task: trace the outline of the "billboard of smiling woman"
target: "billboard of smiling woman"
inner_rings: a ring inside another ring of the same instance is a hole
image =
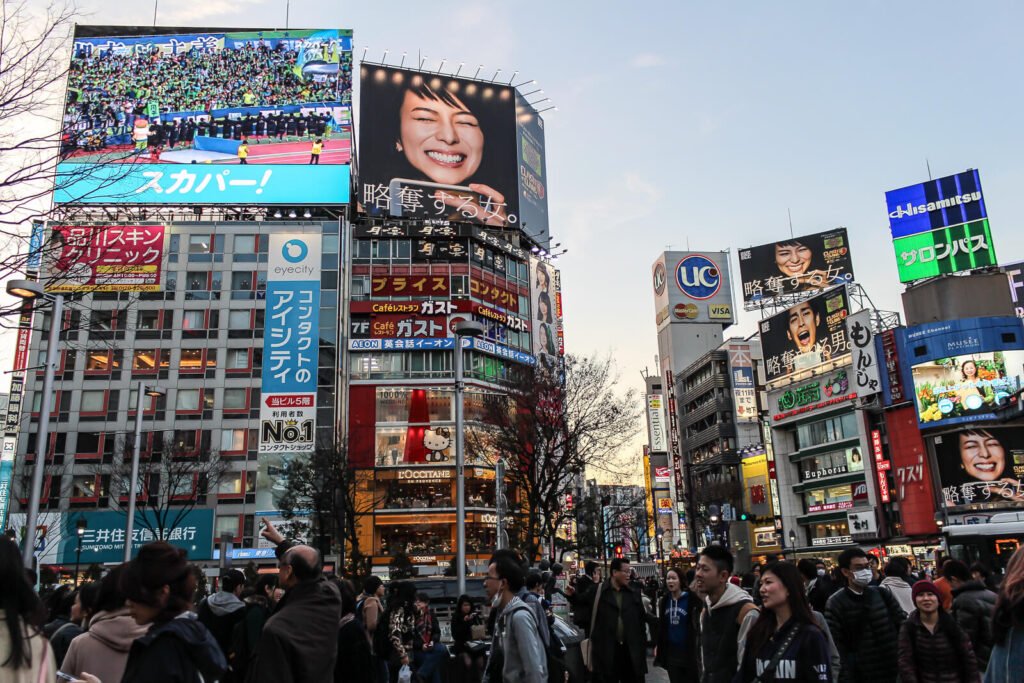
[[[422,217],[478,223],[498,227],[516,227],[520,222],[515,90],[511,86],[365,63],[360,71],[359,174],[359,205],[369,215]]]
[[[1007,506],[1024,507],[1024,428],[1009,427],[972,426],[935,438],[935,449],[945,504],[949,507],[964,506],[981,503],[987,504],[1001,503]]]

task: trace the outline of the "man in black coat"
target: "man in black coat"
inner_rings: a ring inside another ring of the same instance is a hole
[[[649,623],[653,628],[657,628],[657,619],[647,613],[643,605],[640,592],[630,587],[630,567],[628,559],[616,558],[611,561],[609,579],[600,586],[600,595],[596,602],[596,615],[592,615],[594,626],[590,635],[593,679],[594,683],[638,683],[643,681],[647,671],[645,625]]]
[[[898,636],[906,615],[890,592],[870,585],[873,577],[867,554],[859,548],[849,548],[840,554],[838,560],[839,567],[847,581],[847,586],[833,594],[826,603],[825,617],[841,658],[839,683],[895,683],[898,674],[897,661]]]
[[[597,587],[601,580],[601,569],[596,561],[587,561],[584,566],[584,575],[577,579],[574,587],[570,587],[567,591],[567,598],[572,606],[573,622],[586,633],[589,631],[591,612]]]
[[[984,671],[988,664],[994,642],[992,624],[997,595],[981,582],[973,579],[966,564],[957,560],[952,560],[943,566],[942,573],[951,586],[953,595],[952,616],[970,638],[978,661],[979,668]]]
[[[276,553],[279,563],[279,584],[286,592],[267,621],[255,651],[255,660],[249,665],[248,683],[329,683],[333,680],[337,649],[337,634],[341,613],[341,599],[337,588],[322,577],[322,564],[319,552],[312,547],[288,543],[269,521],[263,518],[264,529],[260,534],[276,545]]]

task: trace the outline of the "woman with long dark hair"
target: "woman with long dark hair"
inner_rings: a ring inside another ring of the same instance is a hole
[[[160,541],[144,545],[133,560],[125,567],[119,584],[130,613],[138,625],[150,625],[147,633],[132,643],[121,683],[194,683],[199,680],[220,681],[227,669],[227,662],[215,639],[191,610],[196,584],[195,576],[185,551]],[[88,683],[102,683],[96,676],[83,672],[81,678]]]
[[[813,683],[828,683],[831,679],[830,656],[826,637],[817,623],[807,600],[802,576],[794,564],[783,562],[772,562],[762,569],[759,589],[762,605],[760,613],[747,636],[740,670],[736,679],[745,683],[756,680],[762,683],[779,680]]]
[[[658,612],[659,624],[656,639],[655,665],[666,669],[671,683],[688,683],[698,681],[699,675],[697,641],[702,600],[687,588],[681,570],[673,568],[667,571],[665,581],[667,592],[661,601]]]
[[[978,664],[968,636],[958,625],[953,617],[942,608],[937,588],[931,581],[923,580],[915,583],[912,588],[912,599],[915,607],[901,627],[899,637],[898,670],[901,683],[977,683],[979,679]]]
[[[469,595],[464,594],[458,597],[451,623],[451,630],[454,647],[454,652],[461,670],[468,676],[465,680],[471,683],[480,680],[486,663],[486,652],[484,648],[472,649],[469,643],[474,640],[473,628],[483,624],[481,616],[476,610]]]
[[[993,637],[994,645],[985,674],[984,683],[1019,683],[1024,680],[1024,548],[1018,548],[1007,565],[1006,572],[998,594],[993,620]]]
[[[36,594],[27,580],[20,551],[14,541],[6,536],[0,536],[0,608],[5,622],[0,627],[0,680],[15,683],[36,683],[40,681],[55,682],[56,665],[52,649],[38,628],[46,615]]]

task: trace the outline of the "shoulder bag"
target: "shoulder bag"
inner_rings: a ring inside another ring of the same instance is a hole
[[[786,651],[793,641],[801,629],[801,624],[795,624],[776,650],[765,669],[753,679],[752,683],[762,683],[766,679],[773,676],[774,672]],[[756,661],[756,653],[753,654]]]
[[[586,634],[589,636],[580,643],[581,653],[586,670],[593,672],[592,651],[592,637],[595,626],[599,601],[603,590],[604,582],[602,581],[598,586],[593,605],[589,632]]]

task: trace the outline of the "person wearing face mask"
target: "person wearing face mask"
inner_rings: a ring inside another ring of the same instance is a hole
[[[879,589],[870,585],[873,577],[867,554],[859,548],[850,548],[839,554],[838,565],[847,585],[829,598],[825,608],[825,617],[839,652],[841,661],[840,683],[894,683],[897,679],[897,636],[906,615],[890,592]]]
[[[798,561],[797,567],[803,577],[807,598],[813,610],[823,613],[828,598],[835,592],[837,587],[828,575],[824,563],[820,560],[805,558]]]

